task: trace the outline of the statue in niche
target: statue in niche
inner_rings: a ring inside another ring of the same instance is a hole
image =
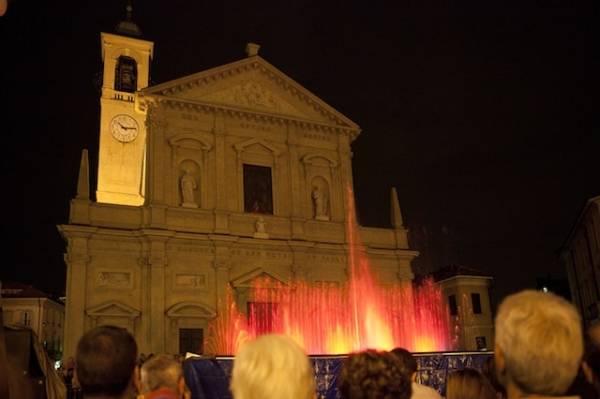
[[[266,231],[266,224],[262,216],[257,219],[255,226],[256,230],[253,236],[255,238],[259,238],[268,239],[269,237],[268,233]]]
[[[316,220],[322,220],[326,221],[329,220],[328,207],[327,208],[328,200],[326,191],[320,188],[319,186],[315,185],[313,188],[311,196],[312,196],[314,211],[314,216]]]
[[[190,170],[185,170],[184,174],[181,178],[180,182],[182,197],[182,207],[197,208],[198,206],[195,201],[195,191],[197,187],[196,179],[194,177],[189,171]]]

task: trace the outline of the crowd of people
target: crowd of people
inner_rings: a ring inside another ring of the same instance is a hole
[[[552,294],[528,290],[507,297],[500,305],[495,321],[496,341],[494,357],[481,371],[469,368],[448,373],[444,394],[446,399],[593,398],[600,398],[600,326],[592,326],[586,332],[584,340],[580,316],[569,302]],[[80,340],[77,347],[75,377],[85,398],[112,398],[165,399],[190,398],[180,359],[164,354],[152,355],[139,364],[136,341],[125,329],[109,326],[101,326],[88,331]],[[235,357],[230,383],[230,392],[234,399],[316,399],[316,391],[314,370],[306,353],[292,338],[281,335],[264,335],[244,345]],[[344,360],[337,384],[340,399],[394,398],[398,399],[441,398],[440,394],[432,388],[417,383],[417,362],[412,353],[400,347],[390,351],[367,350],[351,354]]]

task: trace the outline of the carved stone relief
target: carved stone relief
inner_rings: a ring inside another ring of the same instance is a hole
[[[255,82],[251,81],[246,81],[241,84],[226,90],[215,93],[209,96],[211,100],[220,102],[241,105],[239,106],[250,108],[259,108],[276,111],[280,111],[281,107],[272,92]]]
[[[175,273],[174,284],[176,288],[186,288],[195,289],[206,288],[206,274],[184,273]]]
[[[121,289],[125,289],[132,288],[132,274],[128,272],[102,271],[99,271],[96,276],[96,287],[105,287]]]

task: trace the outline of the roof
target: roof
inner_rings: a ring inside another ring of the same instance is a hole
[[[576,219],[572,225],[567,236],[558,251],[562,253],[567,250],[573,238],[585,215],[592,204],[596,204],[600,209],[600,195],[591,198],[587,200],[580,210]]]
[[[460,276],[465,276],[484,277],[491,278],[491,275],[482,271],[478,269],[465,266],[461,265],[450,265],[437,270],[431,274],[435,281],[439,281],[448,279],[453,277]]]
[[[50,295],[30,285],[18,282],[6,281],[2,281],[0,292],[0,296],[4,298],[50,298]]]

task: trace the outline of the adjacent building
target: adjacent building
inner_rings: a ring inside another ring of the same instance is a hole
[[[588,200],[578,216],[560,251],[560,258],[566,269],[570,287],[572,300],[580,312],[586,326],[600,319],[600,195]]]
[[[494,346],[494,326],[490,298],[490,289],[493,282],[492,277],[478,270],[462,266],[449,266],[438,270],[433,275],[435,280],[440,286],[447,302],[452,322],[454,346],[458,350],[470,351],[493,350]]]
[[[127,328],[135,337],[142,352],[201,352],[208,322],[224,309],[227,290],[231,290],[239,308],[245,310],[255,305],[250,288],[257,277],[285,283],[297,278],[312,282],[345,282],[348,277],[348,255],[347,221],[353,211],[351,145],[360,133],[360,127],[260,56],[258,44],[247,44],[246,58],[148,88],[154,43],[140,38],[138,28],[129,20],[117,34],[102,33],[100,43],[104,65],[101,95],[97,190],[94,201],[90,195],[88,157],[83,151],[77,195],[71,202],[69,223],[58,227],[67,244],[65,260],[67,266],[65,356],[72,355],[80,335],[96,325],[109,323]],[[392,229],[358,227],[362,242],[360,250],[366,254],[378,279],[387,283],[412,280],[411,262],[418,252],[410,250],[395,192],[392,203]]]
[[[25,327],[34,331],[39,341],[50,357],[56,360],[60,359],[63,349],[65,309],[64,305],[58,301],[51,299],[49,295],[29,285],[6,281],[2,283],[0,294],[0,303],[3,313],[3,322],[5,326],[14,326]]]

